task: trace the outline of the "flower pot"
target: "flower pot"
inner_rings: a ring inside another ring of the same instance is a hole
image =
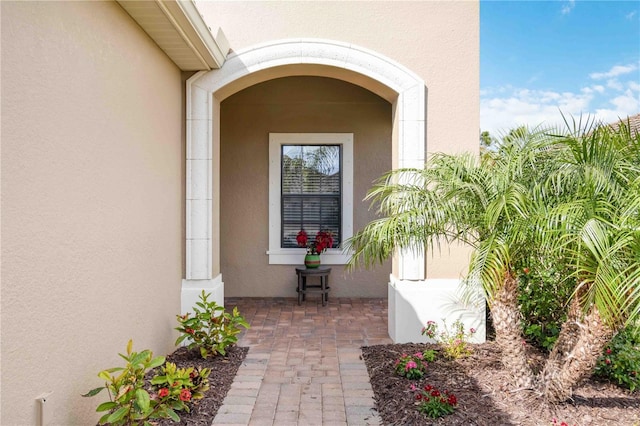
[[[319,267],[321,263],[319,254],[306,254],[305,256],[304,263],[307,268],[317,268]]]

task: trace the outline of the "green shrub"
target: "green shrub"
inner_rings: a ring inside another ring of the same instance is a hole
[[[607,346],[603,354],[598,360],[595,370],[595,375],[611,380],[619,385],[627,388],[632,392],[640,388],[640,324],[628,326],[620,331]]]
[[[523,320],[522,326],[524,338],[532,345],[549,352],[557,339],[562,324],[566,319],[566,307],[573,289],[573,283],[563,278],[571,275],[566,271],[562,271],[552,266],[544,266],[542,262],[531,259],[529,263],[521,267],[518,272],[519,289],[518,300],[521,309]]]
[[[190,409],[188,403],[194,400],[202,399],[205,393],[209,388],[208,378],[210,373],[210,369],[204,368],[201,369],[192,367],[186,368],[179,368],[173,363],[167,362],[162,368],[162,374],[154,376],[150,383],[155,386],[158,399],[175,410],[183,410],[189,413]]]
[[[128,426],[142,424],[149,424],[146,419],[170,418],[179,422],[179,417],[172,408],[163,401],[151,397],[146,389],[145,376],[148,371],[165,363],[165,356],[153,357],[152,351],[146,350],[139,353],[132,351],[133,342],[129,339],[126,354],[119,354],[126,362],[126,366],[111,368],[100,372],[97,376],[105,381],[105,386],[93,389],[82,397],[93,397],[106,388],[110,399],[97,407],[96,412],[108,412],[99,419],[99,424],[122,425]],[[116,377],[111,374],[120,372]]]
[[[217,305],[215,301],[208,301],[209,295],[203,290],[199,301],[193,309],[194,314],[177,315],[177,319],[180,325],[176,328],[181,334],[175,342],[176,346],[187,340],[189,349],[199,348],[202,357],[206,359],[209,355],[225,354],[227,348],[237,342],[237,336],[241,331],[240,327],[249,328],[249,325],[239,313],[236,306],[231,313],[225,312],[224,307]]]

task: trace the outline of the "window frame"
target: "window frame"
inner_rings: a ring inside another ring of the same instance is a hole
[[[281,248],[281,226],[282,222],[281,209],[281,183],[282,179],[281,162],[282,145],[342,145],[342,186],[341,190],[342,214],[342,242],[353,236],[353,133],[269,133],[269,248],[267,252],[269,259],[269,264],[284,264],[291,265],[302,264],[306,248]],[[341,247],[329,249],[322,254],[322,264],[346,264],[351,256]]]

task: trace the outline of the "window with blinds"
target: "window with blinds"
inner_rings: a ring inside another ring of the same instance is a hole
[[[328,230],[332,232],[334,237],[334,247],[338,247],[341,241],[342,231],[341,221],[342,217],[342,147],[338,145],[281,145],[281,248],[297,248],[296,236],[300,230],[305,229],[311,241],[319,230]]]

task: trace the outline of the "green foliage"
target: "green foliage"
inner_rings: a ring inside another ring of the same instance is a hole
[[[126,355],[119,354],[126,362],[126,367],[116,367],[101,371],[97,376],[105,381],[105,386],[93,389],[82,397],[93,397],[106,388],[109,395],[109,401],[101,404],[97,407],[96,412],[108,412],[99,419],[99,424],[134,426],[139,425],[150,425],[147,419],[170,418],[179,422],[179,417],[172,408],[160,400],[152,399],[145,387],[145,376],[147,371],[162,365],[165,361],[165,357],[159,356],[154,358],[151,351],[145,350],[139,353],[131,351],[133,343],[130,339],[127,346]],[[111,374],[120,373],[116,376]]]
[[[183,410],[189,412],[190,410],[187,403],[193,400],[202,399],[205,393],[209,388],[208,378],[211,370],[206,368],[200,369],[192,367],[178,369],[174,363],[166,363],[162,368],[162,374],[153,377],[151,383],[156,389],[159,400],[169,406],[174,410]]]
[[[575,285],[572,280],[565,279],[570,273],[566,271],[559,271],[553,266],[545,266],[541,261],[532,258],[524,267],[519,269],[518,277],[519,287],[518,300],[523,318],[523,331],[525,339],[531,344],[546,351],[550,351],[558,337],[562,323],[566,320],[566,308]]]
[[[457,399],[455,395],[447,391],[441,392],[430,385],[427,385],[421,389],[419,389],[416,395],[416,399],[419,411],[427,416],[434,419],[451,414],[455,411],[457,404]]]
[[[628,326],[620,331],[607,346],[603,354],[599,359],[595,371],[595,375],[611,380],[619,385],[627,388],[632,392],[640,388],[640,324]]]
[[[564,315],[549,314],[557,302],[566,313],[565,297],[584,313],[593,313],[603,319],[604,325],[598,332],[604,335],[640,317],[640,154],[640,133],[632,133],[627,122],[615,127],[573,120],[565,130],[516,128],[507,134],[494,150],[488,150],[480,157],[470,154],[452,155],[437,153],[431,155],[424,169],[403,169],[390,171],[376,181],[366,198],[380,217],[348,239],[345,245],[351,252],[350,266],[381,263],[400,251],[420,255],[453,242],[467,244],[473,249],[466,280],[482,285],[490,308],[518,298],[532,318],[525,326],[527,334],[544,347],[549,347]],[[510,314],[497,319],[510,324],[495,324],[497,341],[508,343],[519,341],[522,314],[509,306]],[[513,280],[524,267],[535,269],[536,278],[512,287]],[[512,363],[519,374],[527,374],[524,369],[516,369],[526,355],[522,352],[504,361]],[[590,356],[578,347],[564,346],[565,356]],[[584,329],[567,327],[568,338],[577,339]],[[558,385],[566,389],[574,384],[567,380]],[[571,392],[558,392],[548,398],[561,397]],[[567,369],[577,364],[566,363],[556,368]],[[554,291],[559,291],[558,301],[550,300]],[[586,359],[581,365],[591,365],[596,359]],[[551,392],[552,386],[542,386],[543,392]],[[538,263],[529,263],[532,256],[539,257]],[[555,280],[550,291],[544,287]],[[558,371],[557,377],[570,377]],[[586,373],[581,371],[574,378]]]
[[[435,321],[428,321],[422,330],[422,334],[440,343],[443,348],[445,356],[450,359],[456,359],[471,355],[472,351],[468,341],[468,339],[472,337],[476,330],[474,328],[470,328],[469,332],[465,332],[463,323],[458,318],[452,325],[451,331],[446,323],[446,319],[442,319],[444,331],[438,332],[438,326]]]
[[[428,362],[432,362],[435,358],[435,351],[432,350],[428,350],[423,352],[417,352],[413,355],[403,354],[400,358],[396,360],[394,365],[396,374],[409,379],[419,379],[424,376]]]
[[[174,328],[181,333],[174,344],[178,345],[187,339],[189,349],[199,348],[202,358],[219,354],[224,355],[227,348],[237,342],[237,336],[241,331],[240,327],[249,328],[249,325],[239,313],[236,306],[231,313],[225,312],[224,307],[217,305],[215,301],[209,301],[208,297],[212,294],[206,294],[203,289],[200,299],[193,308],[194,314],[176,315],[180,327]]]

